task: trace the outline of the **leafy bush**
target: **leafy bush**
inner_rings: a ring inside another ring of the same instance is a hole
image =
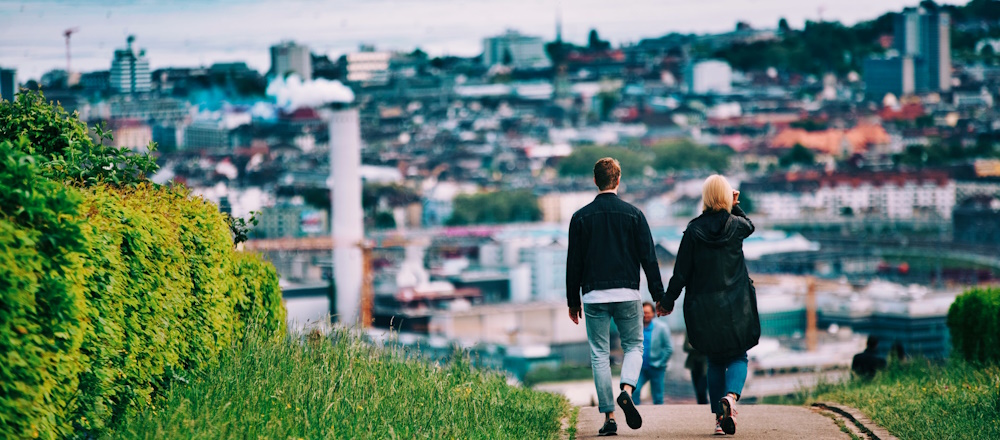
[[[968,291],[957,297],[948,312],[947,322],[952,338],[952,344],[957,355],[969,361],[979,363],[1000,363],[1000,288],[977,288]]]
[[[70,115],[60,106],[50,105],[41,92],[25,92],[18,94],[15,101],[0,100],[0,140],[16,140],[23,137],[28,143],[15,144],[22,152],[39,157],[39,167],[43,175],[59,181],[68,181],[89,185],[104,183],[115,185],[126,185],[144,182],[147,176],[158,170],[155,159],[148,153],[138,155],[103,143],[111,138],[111,133],[97,127],[95,135],[102,141],[94,143],[86,125],[80,122],[76,114]],[[150,153],[156,148],[154,143],[149,146]]]
[[[88,325],[85,312],[83,272],[86,244],[80,232],[82,221],[78,214],[79,195],[77,191],[40,177],[35,158],[19,152],[11,142],[3,141],[0,145],[0,438],[64,437],[71,432],[66,418],[53,416],[66,414],[74,405],[78,375],[86,369],[86,360],[79,351]],[[26,142],[20,141],[18,147],[23,148]]]
[[[219,353],[242,335],[248,325],[279,335],[284,329],[284,312],[275,269],[255,256],[234,252],[228,224],[216,207],[181,188],[164,188],[137,179],[141,174],[113,175],[108,168],[89,168],[100,161],[67,162],[61,152],[73,157],[85,141],[83,123],[60,117],[51,107],[39,106],[32,113],[18,116],[32,136],[21,133],[16,141],[0,140],[0,305],[0,438],[57,438],[100,433],[119,421],[129,408],[146,408],[168,384],[217,363]],[[0,114],[9,128],[12,108],[5,102]],[[32,142],[65,143],[63,151],[48,145],[41,148]],[[67,129],[65,137],[47,131]],[[37,155],[40,150],[53,154],[44,158]],[[67,174],[67,164],[80,166]],[[37,105],[28,98],[21,105]],[[132,155],[113,160],[131,161]]]

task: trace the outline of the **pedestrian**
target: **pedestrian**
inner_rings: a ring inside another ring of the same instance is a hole
[[[600,412],[605,415],[605,422],[598,434],[602,436],[617,434],[617,426],[614,415],[616,401],[622,409],[629,427],[637,430],[643,421],[631,398],[641,371],[643,355],[642,309],[640,290],[640,267],[645,273],[649,290],[655,302],[662,297],[663,287],[651,234],[645,217],[640,210],[619,198],[617,194],[621,175],[620,163],[612,158],[602,158],[594,165],[594,180],[600,192],[591,203],[573,214],[570,224],[566,276],[569,316],[576,325],[585,314],[587,335],[591,350],[591,361]],[[610,327],[612,319],[618,330],[624,355],[619,386],[621,391],[615,401],[613,394],[610,361]]]
[[[742,247],[744,239],[754,232],[754,226],[739,205],[739,191],[734,191],[724,176],[712,175],[705,182],[703,188],[703,213],[689,223],[680,243],[673,273],[657,313],[664,314],[670,313],[683,288],[687,288],[683,307],[688,336],[692,347],[705,355],[708,360],[707,378],[711,407],[716,419],[715,434],[735,434],[736,416],[735,404],[739,399],[746,380],[748,364],[747,350],[758,344],[760,336],[760,324],[754,287],[746,266]]]
[[[690,343],[687,335],[685,335],[683,350],[688,354],[685,363],[685,367],[690,370],[690,374],[696,397],[698,404],[708,404],[707,383],[707,372],[708,364],[706,356],[693,348]]]
[[[645,383],[649,383],[652,400],[654,405],[660,405],[664,403],[664,382],[668,361],[674,351],[670,337],[670,329],[666,320],[656,319],[654,304],[647,302],[643,305],[643,365],[635,389],[632,394],[632,398],[635,404],[639,405],[641,401],[641,391]]]
[[[878,348],[879,340],[875,335],[871,335],[867,338],[866,345],[866,349],[862,352],[855,355],[852,360],[852,370],[856,374],[866,379],[870,379],[880,370],[885,368],[887,364],[886,360],[878,355]]]

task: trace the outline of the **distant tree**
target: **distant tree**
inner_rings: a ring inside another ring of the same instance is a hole
[[[779,158],[779,164],[783,167],[787,167],[794,164],[807,165],[807,166],[815,164],[815,155],[811,150],[800,144],[796,144],[785,154]]]
[[[374,224],[375,229],[392,229],[396,227],[395,219],[392,213],[384,211],[380,211],[375,215]]]
[[[503,53],[502,60],[502,64],[506,66],[509,66],[513,64],[513,58],[509,48],[505,48]]]
[[[803,129],[807,131],[822,131],[827,129],[828,125],[824,122],[813,119],[805,119],[797,121],[788,124],[793,128],[798,128]]]
[[[591,29],[589,33],[588,40],[588,49],[591,51],[604,51],[610,49],[610,43],[606,41],[601,40],[596,29]]]
[[[541,213],[536,196],[528,190],[515,190],[457,196],[453,202],[453,215],[445,222],[449,225],[493,224],[537,221],[541,219]]]
[[[410,57],[415,59],[422,60],[427,60],[428,58],[428,54],[418,47],[408,55],[410,56]]]
[[[753,214],[755,211],[755,206],[754,201],[751,195],[741,192],[739,199],[739,205],[744,212],[748,214]]]
[[[701,170],[719,172],[723,172],[729,167],[729,160],[734,151],[727,146],[706,146],[695,144],[689,141],[681,141],[655,145],[650,148],[654,156],[652,163],[654,169],[658,171],[670,171]]]
[[[620,147],[584,146],[575,148],[571,154],[560,161],[558,166],[559,174],[563,176],[593,176],[593,168],[597,160],[606,157],[612,157],[618,160],[622,167],[623,179],[642,175],[645,165],[650,160],[647,156],[626,148]]]
[[[783,17],[779,19],[778,26],[778,31],[783,34],[785,34],[791,31],[791,29],[786,18]]]

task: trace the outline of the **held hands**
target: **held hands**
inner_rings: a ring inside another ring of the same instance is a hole
[[[656,312],[657,316],[666,316],[671,314],[673,310],[674,304],[671,300],[668,304],[668,302],[664,301],[659,301],[656,305]]]
[[[574,324],[578,325],[579,321],[582,317],[582,307],[569,307],[569,315]]]

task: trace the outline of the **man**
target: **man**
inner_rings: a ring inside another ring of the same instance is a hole
[[[605,422],[598,435],[616,435],[617,427],[614,417],[615,404],[611,382],[610,359],[610,324],[613,319],[619,331],[624,356],[617,402],[624,412],[628,426],[637,430],[643,422],[631,398],[642,367],[643,336],[641,326],[642,307],[639,289],[640,267],[645,272],[649,290],[654,300],[658,302],[663,293],[663,286],[647,221],[640,210],[620,199],[617,194],[621,173],[620,163],[612,158],[602,158],[594,165],[594,180],[600,192],[592,202],[575,213],[570,222],[566,280],[570,319],[577,325],[582,315],[586,313],[586,328],[591,350],[591,359],[600,412],[605,414]]]
[[[641,390],[647,381],[650,385],[653,405],[660,405],[664,403],[664,380],[668,361],[673,351],[668,324],[663,320],[655,320],[654,304],[647,302],[643,304],[643,364],[632,398],[636,405],[640,404]]]
[[[887,364],[886,360],[878,356],[877,350],[879,339],[875,336],[869,336],[866,343],[866,349],[861,353],[856,354],[853,358],[852,363],[852,370],[858,375],[867,379],[872,378],[878,370],[885,368]]]

